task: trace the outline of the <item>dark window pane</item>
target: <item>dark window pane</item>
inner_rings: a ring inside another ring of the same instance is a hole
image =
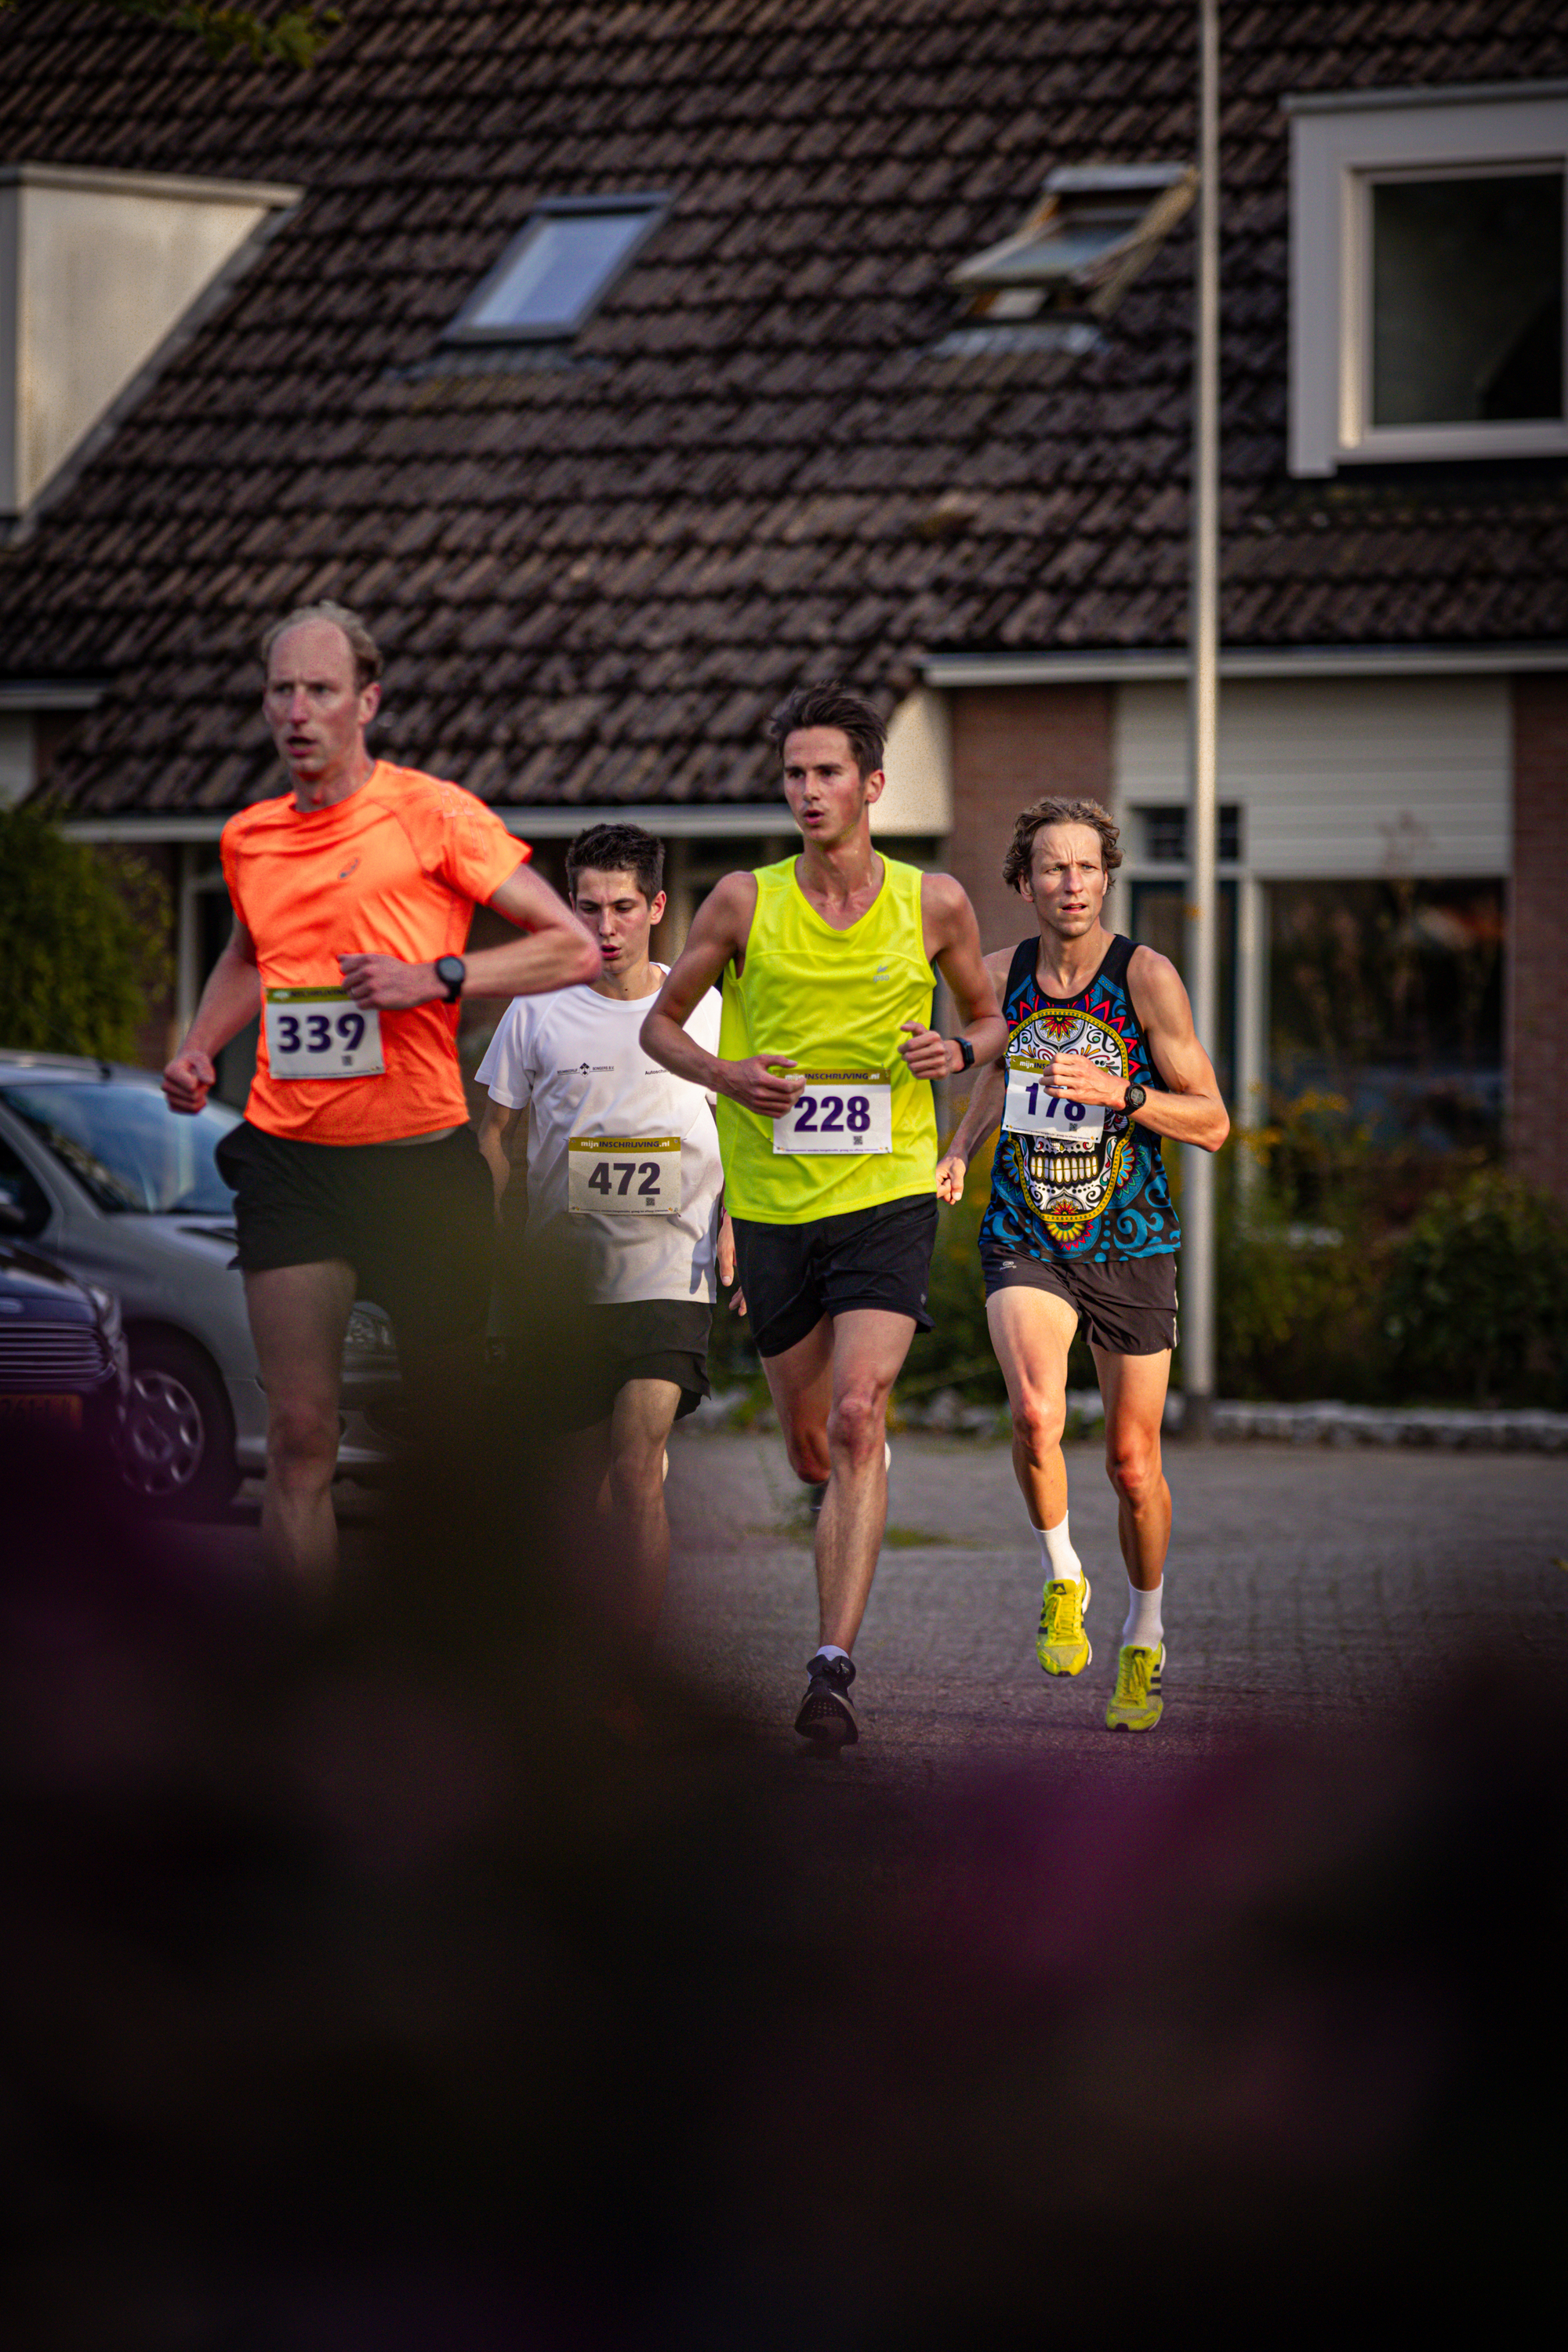
[[[1146,805],[1136,812],[1142,824],[1142,856],[1150,862],[1183,864],[1187,857],[1187,806],[1184,803]],[[1241,813],[1239,803],[1221,803],[1217,810],[1217,856],[1220,862],[1239,863],[1241,855]]]
[[[1373,248],[1372,423],[1379,427],[1563,417],[1563,177],[1562,173],[1378,183],[1372,189]]]
[[[170,1114],[158,1088],[132,1084],[61,1082],[8,1084],[2,1091],[7,1107],[28,1124],[102,1208],[112,1212],[231,1213],[233,1198],[213,1162],[216,1145],[236,1122],[236,1113],[213,1102],[193,1118]]]

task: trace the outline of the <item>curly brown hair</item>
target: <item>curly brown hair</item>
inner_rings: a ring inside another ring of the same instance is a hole
[[[1005,886],[1014,890],[1031,875],[1034,841],[1038,831],[1047,826],[1073,824],[1090,828],[1099,835],[1109,888],[1123,858],[1119,845],[1119,827],[1098,801],[1052,795],[1042,798],[1023,810],[1016,818],[1013,839],[1003,862],[1002,874]]]

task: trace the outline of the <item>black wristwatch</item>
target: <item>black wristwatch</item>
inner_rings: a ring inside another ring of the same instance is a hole
[[[959,1048],[962,1056],[961,1068],[965,1071],[973,1067],[975,1056],[973,1045],[966,1036],[959,1034],[952,1042],[955,1043]]]
[[[1131,1115],[1142,1107],[1146,1099],[1146,1089],[1141,1085],[1130,1080],[1126,1086],[1122,1108],[1125,1113]]]
[[[457,1002],[460,996],[466,977],[466,964],[463,959],[455,955],[446,954],[436,960],[433,967],[436,978],[444,990],[446,1002],[449,1004]]]

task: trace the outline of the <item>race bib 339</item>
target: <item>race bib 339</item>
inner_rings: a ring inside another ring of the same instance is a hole
[[[359,1007],[342,988],[268,988],[264,1010],[268,1061],[271,1077],[281,1080],[341,1079],[384,1075],[384,1067],[378,1009]]]

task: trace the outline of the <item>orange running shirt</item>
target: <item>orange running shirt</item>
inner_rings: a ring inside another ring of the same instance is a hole
[[[235,909],[254,940],[262,988],[341,986],[340,953],[381,953],[420,963],[464,950],[475,902],[486,902],[531,853],[480,800],[454,784],[378,761],[367,782],[346,799],[319,810],[300,812],[291,793],[245,810],[228,821],[220,841],[224,872]],[[246,1117],[273,1135],[343,1145],[394,1140],[456,1127],[469,1115],[455,1049],[459,1007],[436,1001],[410,1010],[380,1012],[384,1073],[335,1080],[276,1080],[269,1074],[264,1024]]]

